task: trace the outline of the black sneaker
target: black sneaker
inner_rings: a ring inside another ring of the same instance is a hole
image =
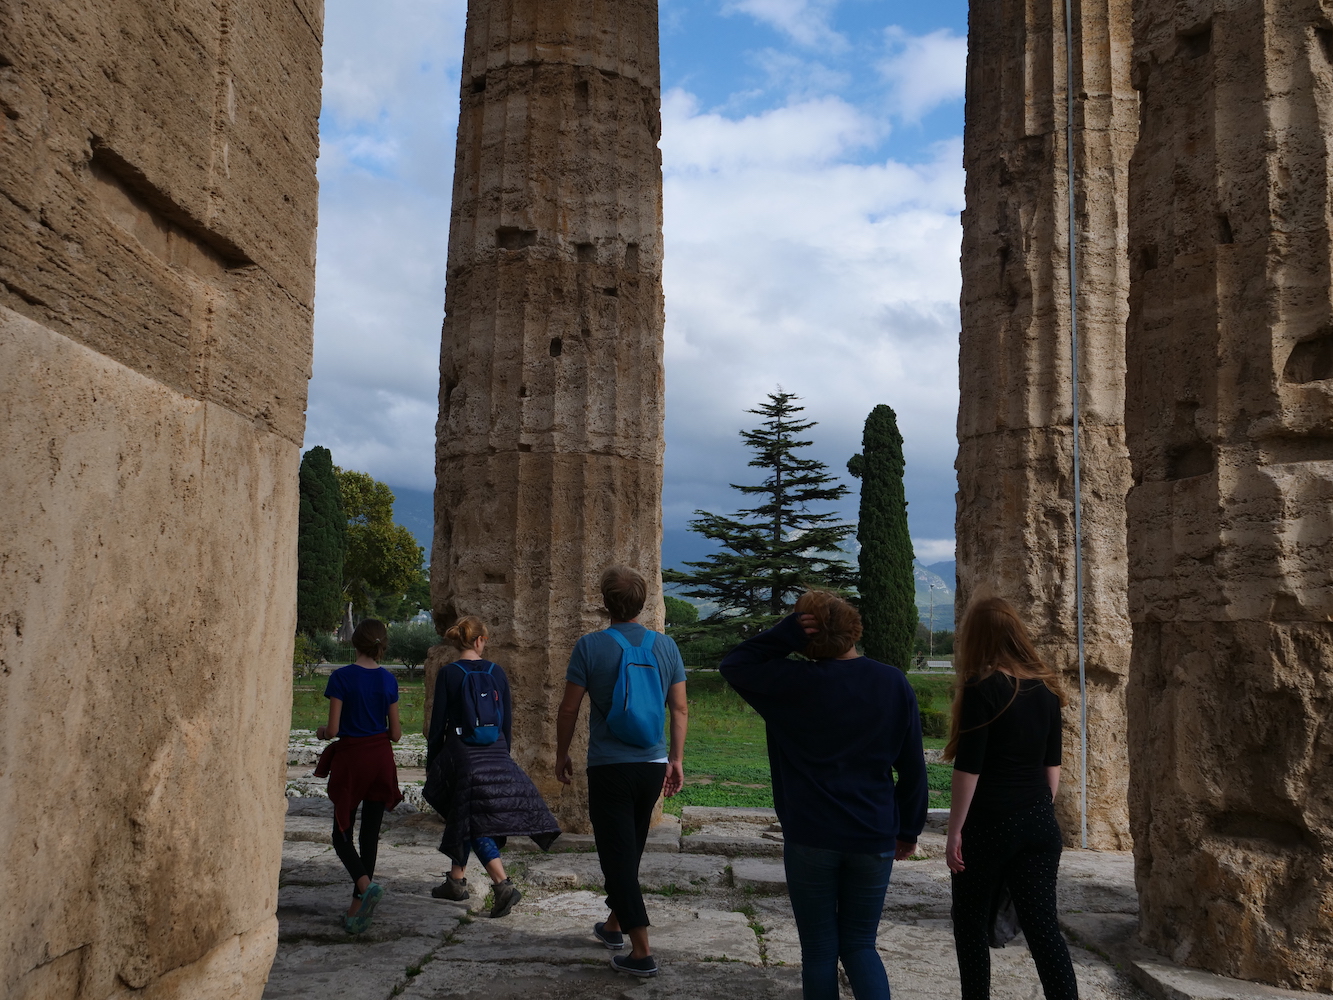
[[[431,889],[431,894],[434,898],[460,901],[470,899],[470,894],[466,878],[456,879],[446,873],[446,881]]]
[[[594,936],[609,950],[620,950],[624,948],[624,937],[622,932],[616,931],[606,931],[604,922],[596,922],[593,929]]]
[[[490,914],[490,918],[499,918],[508,914],[514,905],[522,898],[522,894],[509,878],[493,885],[494,901]]]
[[[651,955],[636,959],[629,955],[613,955],[610,960],[614,969],[639,977],[650,977],[658,974],[659,968],[655,958]]]

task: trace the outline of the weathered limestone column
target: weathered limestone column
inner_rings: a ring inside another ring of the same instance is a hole
[[[1075,600],[1066,137],[1066,53],[1063,0],[1032,5],[1005,0],[970,7],[965,139],[966,209],[963,216],[957,536],[959,614],[979,587],[1007,598],[1023,613],[1044,658],[1062,670],[1072,701],[1065,714],[1064,767],[1056,808],[1068,843],[1080,842],[1079,720]],[[1089,733],[1088,844],[1105,850],[1129,847],[1124,698],[1129,656],[1123,498],[1130,480],[1123,433],[1123,341],[1128,278],[1125,256],[1127,166],[1136,134],[1136,99],[1129,82],[1129,0],[1100,0],[1075,6],[1075,148],[1080,361],[1082,504]]]
[[[1333,531],[1333,255],[1330,232],[1333,108],[1333,23],[1316,0],[1218,4],[1136,0],[1133,74],[1143,102],[1142,135],[1131,169],[1130,259],[1134,270],[1128,338],[1127,430],[1135,483],[1128,502],[1133,653],[1130,701],[1131,803],[1143,939],[1178,961],[1228,975],[1311,989],[1333,989]]]
[[[259,998],[276,946],[296,567],[297,477],[311,345],[322,26],[319,0],[115,0],[28,0],[0,5],[0,536],[0,869],[10,890],[0,895],[0,994],[8,998]]]
[[[660,558],[664,386],[658,25],[656,0],[471,0],[468,13],[450,239],[446,315],[443,331],[432,586],[435,619],[441,630],[463,613],[481,614],[495,634],[487,654],[506,668],[515,692],[515,753],[568,830],[587,829],[581,748],[575,748],[577,784],[566,790],[554,780],[555,719],[569,654],[579,634],[606,625],[597,582],[603,568],[620,562],[638,568],[652,585],[647,619],[661,627]],[[428,679],[452,654],[437,648],[428,666]]]

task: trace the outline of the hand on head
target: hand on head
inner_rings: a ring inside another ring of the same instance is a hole
[[[803,613],[797,615],[797,620],[807,635],[812,635],[820,631],[817,620],[814,615]]]

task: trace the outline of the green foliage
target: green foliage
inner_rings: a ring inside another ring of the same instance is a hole
[[[921,709],[920,713],[923,737],[927,737],[939,739],[947,739],[949,728],[949,716],[942,712],[925,709]]]
[[[299,474],[297,629],[307,635],[331,630],[339,624],[343,613],[342,591],[344,567],[348,544],[345,517],[338,480],[328,448],[316,446],[302,457]]]
[[[699,634],[694,634],[677,642],[684,663],[690,666],[716,669],[724,656],[742,640],[743,636],[738,629],[719,629]],[[685,632],[688,627],[670,630],[674,633]]]
[[[867,417],[863,434],[863,451],[848,462],[848,470],[862,481],[858,529],[860,582],[860,609],[864,626],[862,644],[866,655],[906,671],[909,667],[918,615],[915,603],[914,556],[908,526],[903,477],[904,472],[903,443],[892,408],[878,404]]]
[[[387,657],[411,669],[423,665],[430,648],[441,642],[432,623],[426,622],[410,622],[390,625],[388,629],[388,642]]]
[[[934,632],[933,646],[932,650],[930,639],[930,633],[923,624],[918,630],[914,639],[914,652],[924,656],[948,657],[954,653],[954,631],[942,630]]]
[[[297,632],[294,639],[293,665],[295,676],[302,679],[313,677],[317,666],[322,661],[317,644],[312,638],[301,632]]]
[[[347,555],[343,570],[343,591],[358,612],[364,615],[390,613],[390,620],[400,617],[405,605],[395,601],[382,610],[377,606],[386,596],[401,598],[413,588],[419,589],[424,553],[409,530],[393,521],[393,494],[390,488],[365,473],[335,468],[347,519]]]
[[[805,408],[795,405],[796,396],[779,390],[751,413],[763,418],[759,428],[740,432],[744,441],[755,453],[748,466],[765,470],[768,475],[760,485],[731,485],[745,496],[759,498],[758,504],[729,517],[698,510],[690,529],[720,544],[723,549],[700,561],[684,563],[691,571],[667,570],[663,581],[685,585],[682,594],[714,602],[718,609],[688,632],[692,634],[746,634],[765,627],[784,614],[803,590],[816,585],[838,589],[855,586],[856,575],[838,548],[854,529],[851,525],[836,523],[836,513],[811,511],[810,505],[840,500],[848,490],[827,473],[827,465],[797,453],[813,443],[798,436],[817,424],[796,418]]]
[[[295,683],[293,690],[292,719],[291,727],[295,729],[313,730],[327,722],[328,702],[322,695],[328,679],[317,675],[310,681]],[[399,675],[399,708],[400,720],[404,733],[422,733],[424,714],[424,680],[420,678],[406,678]]]
[[[664,596],[666,624],[669,628],[674,626],[689,625],[698,621],[698,610],[696,606],[688,602],[672,596]]]

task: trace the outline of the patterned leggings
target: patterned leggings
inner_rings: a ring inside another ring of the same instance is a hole
[[[1047,1000],[1078,1000],[1078,987],[1068,949],[1057,922],[1056,887],[1062,842],[1050,799],[1006,816],[969,818],[963,829],[962,852],[965,871],[952,875],[954,935],[963,1000],[988,1000],[990,993],[990,960],[987,935],[992,900],[1002,880],[1008,885],[1029,950],[1034,960]]]

